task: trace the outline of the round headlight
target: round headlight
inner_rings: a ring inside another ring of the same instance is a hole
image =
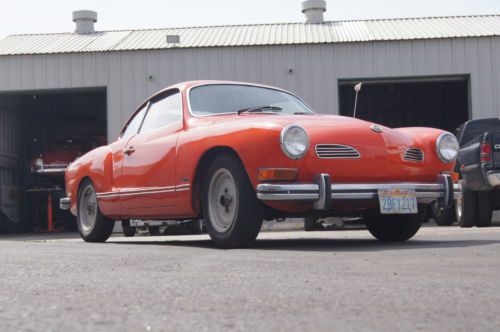
[[[309,146],[309,141],[308,134],[303,127],[293,124],[284,128],[281,133],[281,147],[283,151],[289,158],[294,159],[298,159],[304,156],[308,150]]]
[[[39,158],[38,158],[34,160],[34,167],[37,171],[38,170],[42,169],[44,164],[43,159]]]
[[[436,148],[438,156],[443,162],[448,163],[455,161],[458,155],[459,147],[458,142],[456,138],[453,134],[445,132],[439,135],[436,142]]]

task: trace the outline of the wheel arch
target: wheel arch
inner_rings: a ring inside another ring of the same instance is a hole
[[[204,152],[198,161],[195,170],[193,179],[192,192],[192,196],[193,208],[198,211],[200,215],[202,214],[201,207],[201,190],[204,179],[205,179],[203,171],[207,169],[212,161],[217,157],[221,155],[228,155],[233,157],[237,159],[241,163],[246,174],[249,179],[248,174],[242,159],[236,151],[236,150],[228,146],[214,146]]]

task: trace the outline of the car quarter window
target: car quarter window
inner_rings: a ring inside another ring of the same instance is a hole
[[[142,126],[139,131],[143,133],[162,127],[169,125],[182,120],[182,107],[181,94],[178,92],[176,92],[160,99],[152,101],[152,103],[146,115],[146,117]]]
[[[126,127],[121,137],[122,139],[125,138],[130,137],[136,134],[137,134],[138,131],[143,119],[147,109],[147,104],[145,104],[135,115],[129,122]]]

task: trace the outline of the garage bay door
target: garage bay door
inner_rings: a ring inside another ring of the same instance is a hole
[[[353,88],[354,84],[363,81],[363,85],[358,97],[357,113],[356,117],[361,119],[383,124],[390,127],[420,126],[433,127],[452,131],[469,118],[468,76],[455,76],[451,77],[416,79],[380,80],[372,80],[340,81],[339,86],[339,103],[341,115],[352,116],[354,105],[355,93]]]

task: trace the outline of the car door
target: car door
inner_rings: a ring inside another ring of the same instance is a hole
[[[124,185],[120,195],[122,204],[128,215],[138,217],[165,217],[172,211],[176,202],[176,193],[175,189],[176,181],[176,146],[178,134],[183,128],[181,93],[177,90],[170,90],[157,96],[152,99],[138,134],[130,138],[123,152],[123,163],[121,175]]]
[[[111,175],[112,187],[109,192],[101,193],[98,195],[101,208],[105,214],[118,216],[123,215],[124,210],[121,202],[120,193],[123,188],[128,185],[122,176],[122,169],[125,149],[129,140],[138,133],[149,105],[148,101],[138,108],[125,126],[117,140],[109,145],[109,147],[112,153],[112,164]]]

